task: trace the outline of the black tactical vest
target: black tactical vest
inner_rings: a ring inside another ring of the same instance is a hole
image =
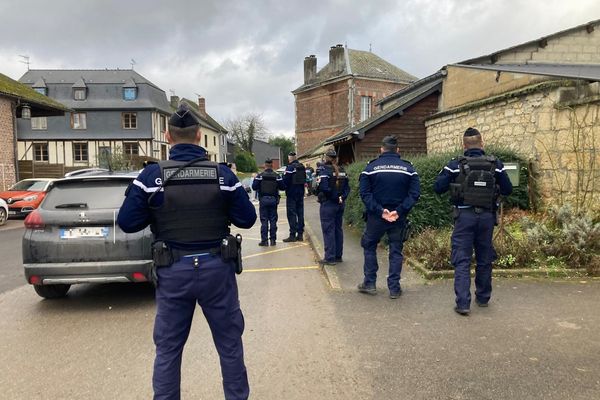
[[[294,185],[304,185],[306,182],[306,171],[305,166],[301,163],[295,163],[295,171],[293,175],[291,183]]]
[[[458,157],[459,168],[460,172],[454,183],[451,187],[452,200],[460,204],[461,203],[468,206],[479,207],[491,210],[495,208],[495,203],[497,196],[497,192],[495,174],[496,164],[496,158],[492,156],[474,157],[463,157]]]
[[[278,174],[273,171],[266,171],[261,174],[262,180],[260,183],[260,194],[263,196],[278,196],[278,191],[277,182]]]
[[[157,240],[174,241],[184,243],[195,243],[220,240],[229,234],[229,220],[227,211],[221,194],[218,170],[218,164],[210,161],[198,161],[174,174],[185,162],[169,160],[159,162],[164,192],[164,200],[162,206],[152,210],[153,221],[152,228]]]

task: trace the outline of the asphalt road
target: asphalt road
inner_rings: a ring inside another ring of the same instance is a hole
[[[442,400],[551,399],[600,399],[600,280],[585,278],[566,280],[496,279],[490,308],[474,308],[469,318],[454,314],[452,281],[409,282],[401,299],[390,300],[383,289],[378,296],[367,296],[350,289],[332,290],[316,265],[314,254],[305,242],[258,248],[259,226],[244,232],[245,272],[239,277],[240,299],[246,322],[244,343],[253,400],[298,399],[438,399]],[[0,399],[150,399],[153,355],[152,330],[155,309],[152,286],[140,284],[82,285],[73,288],[66,299],[51,301],[40,299],[28,284],[0,293]],[[183,399],[222,399],[218,360],[207,324],[198,309],[184,354],[182,388]],[[339,268],[361,268],[362,259],[347,258]],[[282,208],[279,239],[288,236]]]
[[[25,280],[22,265],[21,241],[24,230],[22,220],[9,220],[4,226],[0,227],[0,294],[25,284]]]

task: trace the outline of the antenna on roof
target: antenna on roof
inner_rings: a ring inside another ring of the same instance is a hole
[[[130,61],[132,71],[133,69],[134,71],[134,65],[136,65],[136,61],[132,58]]]
[[[195,93],[195,94],[198,98],[202,97],[202,95],[198,93]]]
[[[18,55],[23,59],[19,61],[19,62],[27,65],[27,69],[29,72],[30,68],[30,57],[27,55]]]

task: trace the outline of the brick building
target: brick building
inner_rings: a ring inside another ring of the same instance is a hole
[[[17,132],[16,120],[21,119],[62,115],[68,110],[65,106],[36,92],[30,88],[0,73],[0,190],[6,190],[16,182],[18,173],[16,148],[17,150],[17,144],[16,140]],[[30,116],[26,115],[29,110]],[[24,109],[28,111],[23,112]]]
[[[417,79],[411,75],[370,52],[350,49],[341,45],[330,47],[328,64],[317,72],[317,58],[313,55],[306,57],[304,61],[304,83],[292,92],[295,97],[295,127],[297,152],[302,156],[329,137],[370,118],[374,112],[376,102],[408,85]]]

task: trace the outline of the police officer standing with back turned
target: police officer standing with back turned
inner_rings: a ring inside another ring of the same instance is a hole
[[[320,204],[320,219],[324,240],[324,259],[319,261],[322,264],[334,265],[338,262],[342,262],[343,248],[343,215],[345,207],[345,202],[350,192],[347,176],[343,168],[337,165],[337,154],[335,150],[331,149],[325,153],[326,159],[325,164],[319,176],[320,179],[318,189],[318,201]]]
[[[288,158],[289,163],[285,170],[283,178],[286,189],[286,202],[287,216],[290,234],[288,238],[282,240],[288,242],[303,241],[304,223],[304,198],[306,178],[305,166],[297,160],[295,152],[290,152]]]
[[[264,166],[265,170],[254,178],[252,185],[252,189],[258,193],[259,201],[259,213],[261,225],[261,240],[258,246],[269,246],[268,237],[270,235],[270,246],[276,246],[277,219],[278,221],[277,207],[279,203],[279,190],[284,190],[285,188],[282,177],[272,170],[273,163],[271,159],[266,159]]]
[[[183,104],[170,119],[166,139],[172,146],[169,160],[147,166],[128,189],[118,216],[118,225],[127,233],[139,231],[150,225],[155,237],[152,248],[157,281],[156,298],[157,311],[153,334],[156,350],[153,378],[154,399],[180,399],[180,389],[182,352],[189,333],[196,304],[200,305],[209,325],[220,360],[225,399],[230,400],[248,399],[249,389],[243,354],[242,335],[244,328],[244,321],[239,302],[235,272],[241,272],[241,237],[230,236],[230,223],[245,229],[252,227],[256,220],[256,212],[240,182],[228,167],[208,161],[206,150],[198,145],[201,138],[199,122]]]
[[[390,298],[395,299],[401,295],[400,277],[403,259],[402,251],[407,232],[408,214],[420,197],[420,184],[418,175],[411,163],[402,159],[398,153],[398,143],[395,136],[386,136],[383,140],[380,150],[381,154],[378,158],[369,162],[359,178],[360,196],[366,208],[366,225],[361,242],[364,252],[364,281],[358,285],[359,292],[376,295],[376,280],[378,268],[376,252],[377,246],[383,235],[387,233],[389,241],[389,270],[387,280]]]
[[[434,191],[439,194],[450,190],[451,200],[454,206],[454,229],[451,241],[451,261],[455,269],[454,287],[456,298],[455,312],[467,316],[470,312],[471,295],[470,290],[470,269],[473,247],[475,251],[476,261],[475,293],[478,306],[487,307],[491,296],[492,262],[497,258],[492,241],[495,222],[498,194],[506,196],[512,192],[512,185],[501,161],[492,156],[488,156],[484,153],[482,136],[477,129],[469,128],[465,131],[463,138],[464,156],[451,160],[440,172],[434,184]]]

